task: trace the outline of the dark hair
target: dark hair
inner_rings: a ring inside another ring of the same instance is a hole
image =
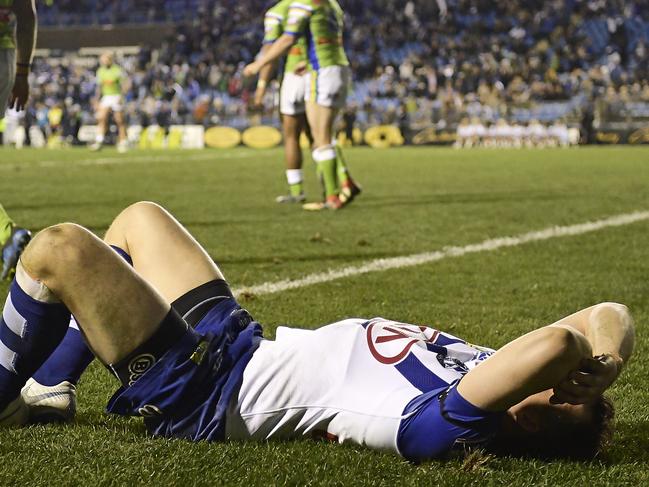
[[[549,411],[548,426],[535,433],[526,432],[514,435],[497,435],[487,446],[488,451],[495,454],[519,457],[532,457],[547,460],[559,459],[584,460],[591,460],[601,455],[609,444],[613,433],[614,406],[608,398],[601,396],[598,400],[590,405],[589,410],[588,421],[577,421],[573,418],[559,415]]]

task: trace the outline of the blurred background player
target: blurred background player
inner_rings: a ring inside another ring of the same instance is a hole
[[[312,145],[311,135],[305,116],[305,99],[306,84],[305,67],[307,62],[306,51],[307,46],[304,37],[300,37],[296,43],[290,49],[286,57],[280,91],[280,113],[283,131],[287,182],[289,187],[289,194],[276,197],[277,203],[302,203],[305,199],[303,184],[303,156],[300,144],[300,135],[304,131]],[[266,13],[264,17],[264,34],[263,45],[259,55],[264,54],[273,43],[282,35],[288,15],[289,7],[293,0],[283,0],[274,4]],[[262,106],[267,86],[273,75],[277,62],[266,64],[260,71],[254,101],[255,106]]]
[[[309,125],[314,139],[312,155],[325,188],[325,201],[306,204],[302,208],[309,210],[338,209],[352,201],[360,192],[360,188],[351,178],[341,153],[332,142],[333,136],[333,125],[338,111],[345,105],[350,76],[349,63],[343,47],[343,11],[335,0],[322,1],[307,0],[300,2],[290,2],[284,32],[257,60],[246,67],[243,73],[248,76],[256,75],[263,67],[279,58],[295,44],[300,37],[306,37],[309,73],[307,80],[309,88],[306,92],[306,112]]]
[[[23,250],[31,238],[31,233],[27,230],[16,226],[4,209],[0,203],[0,243],[2,266],[0,273],[0,280],[6,279],[14,269]]]
[[[108,127],[109,116],[111,111],[118,129],[118,141],[117,148],[118,152],[124,152],[128,149],[127,144],[126,127],[123,115],[123,107],[124,75],[122,70],[114,61],[113,53],[106,52],[100,56],[100,66],[96,73],[97,85],[97,110],[96,115],[98,126],[98,131],[95,143],[90,146],[91,150],[101,150]]]
[[[23,111],[29,96],[29,85],[28,78],[30,70],[37,29],[35,8],[33,0],[0,0],[0,119],[4,117],[7,107]],[[0,203],[0,243],[2,266],[0,273],[0,280],[5,279],[15,267],[21,252],[31,238],[31,234],[27,229],[16,227]]]
[[[37,29],[35,8],[33,0],[0,0],[0,118],[4,117],[7,106],[20,110],[24,109],[29,95],[29,85],[28,78],[30,70]],[[15,20],[15,35],[14,32],[14,18]]]

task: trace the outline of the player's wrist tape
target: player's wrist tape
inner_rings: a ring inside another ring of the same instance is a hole
[[[258,89],[262,89],[266,87],[267,86],[267,82],[265,80],[260,79],[257,83],[257,87]]]
[[[140,345],[123,359],[115,363],[108,365],[109,370],[118,378],[125,387],[131,386],[143,375],[175,344],[180,341],[181,337],[188,331],[188,326],[175,309],[171,308],[153,335]]]

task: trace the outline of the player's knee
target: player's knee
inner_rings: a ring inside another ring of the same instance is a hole
[[[38,233],[26,248],[22,258],[23,263],[33,272],[40,274],[53,274],[58,266],[69,266],[74,262],[80,263],[84,258],[84,247],[90,236],[89,231],[78,225],[71,223],[62,223],[47,228]]]
[[[139,221],[150,218],[156,215],[164,214],[167,212],[158,204],[151,201],[140,201],[132,204],[122,211],[118,218],[128,221]]]

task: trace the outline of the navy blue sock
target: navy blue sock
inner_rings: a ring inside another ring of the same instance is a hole
[[[82,374],[95,357],[86,344],[73,317],[70,321],[66,334],[59,345],[46,361],[32,377],[39,383],[46,386],[53,386],[65,381],[69,382],[76,385]]]
[[[29,377],[38,369],[59,344],[65,335],[70,318],[70,313],[66,306],[56,301],[47,288],[28,277],[24,277],[28,290],[24,291],[15,279],[12,283],[0,320],[0,412],[10,402],[16,398]]]
[[[39,383],[46,386],[53,386],[65,381],[69,382],[76,385],[83,373],[95,357],[86,344],[74,318],[72,318],[66,334],[63,340],[54,352],[37,372],[32,377]],[[123,259],[131,265],[133,264],[130,255],[120,248],[116,246],[111,246]]]

